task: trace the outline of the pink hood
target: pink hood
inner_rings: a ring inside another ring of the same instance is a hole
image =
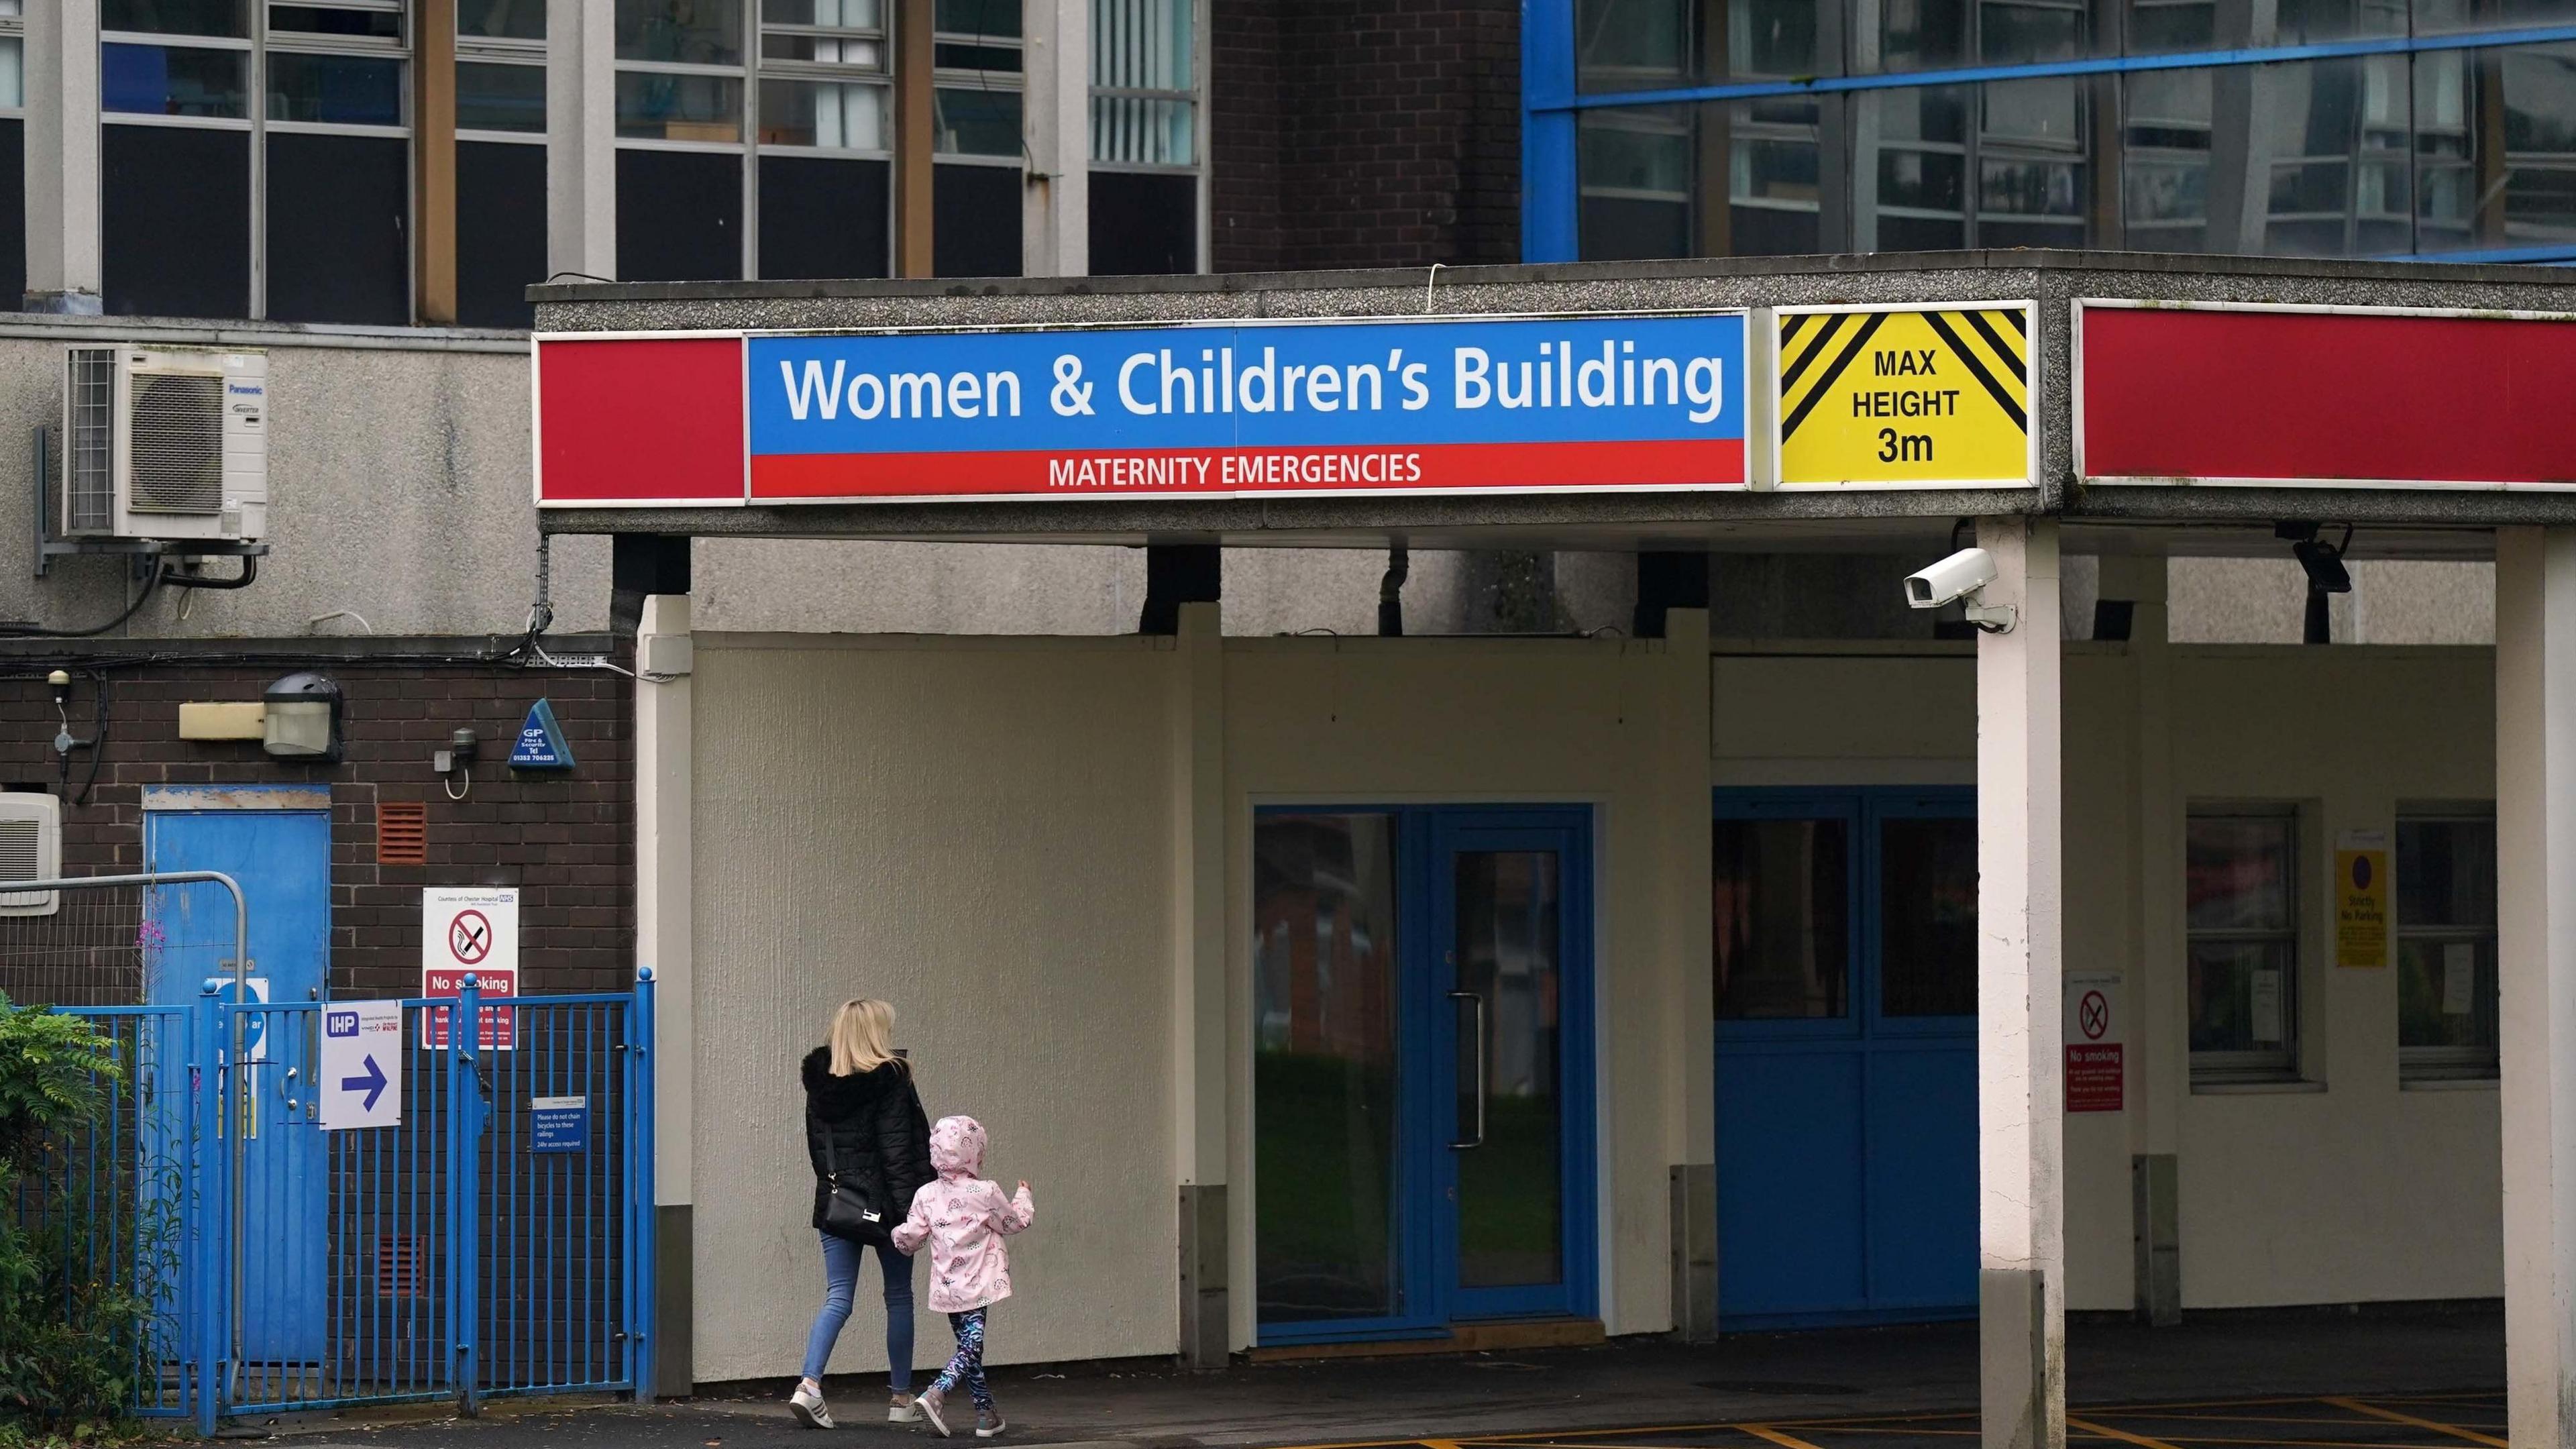
[[[952,1180],[974,1178],[980,1175],[987,1144],[987,1132],[976,1119],[962,1114],[944,1117],[934,1126],[930,1143],[930,1158],[935,1171],[943,1178]]]

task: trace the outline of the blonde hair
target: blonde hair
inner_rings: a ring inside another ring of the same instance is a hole
[[[830,1069],[834,1076],[848,1076],[869,1073],[891,1061],[897,1061],[891,1040],[896,1011],[889,1003],[877,999],[863,998],[846,1001],[836,1011],[829,1033]]]

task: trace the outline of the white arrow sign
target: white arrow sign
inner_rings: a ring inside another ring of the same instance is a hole
[[[397,1001],[331,1002],[322,1006],[323,1030],[320,1069],[321,1106],[320,1125],[325,1130],[397,1126],[401,1122],[403,1047],[401,1003]]]

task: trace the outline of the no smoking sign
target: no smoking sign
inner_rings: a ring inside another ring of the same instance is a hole
[[[2125,1052],[2118,1024],[2117,1007],[2121,978],[2113,974],[2069,974],[2065,979],[2064,1068],[2066,1113],[2120,1112],[2125,1108]]]
[[[460,994],[465,977],[474,976],[482,998],[516,996],[518,965],[518,892],[516,888],[430,889],[423,891],[422,942],[422,997],[453,998]],[[483,1050],[511,1050],[514,1046],[514,1013],[505,1008],[484,1007],[480,1014],[479,1045]],[[447,1012],[431,1009],[420,1013],[422,1046],[435,1050],[447,1046]]]

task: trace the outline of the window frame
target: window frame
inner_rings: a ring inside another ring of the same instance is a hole
[[[2291,892],[2286,926],[2259,928],[2196,928],[2191,925],[2187,862],[2182,900],[2183,958],[2180,964],[2188,984],[2192,948],[2200,942],[2280,944],[2286,947],[2280,1012],[2283,1040],[2277,1047],[2253,1050],[2205,1050],[2188,1048],[2191,1089],[2303,1082],[2305,993],[2301,979],[2311,954],[2309,914],[2316,900],[2308,878],[2310,850],[2306,838],[2309,813],[2298,804],[2255,801],[2193,801],[2185,811],[2186,853],[2190,824],[2203,820],[2263,820],[2283,823],[2287,859],[2283,877]],[[2186,1044],[2191,1022],[2185,1018]]]
[[[245,36],[219,36],[100,28],[100,65],[103,71],[105,45],[152,46],[167,49],[230,51],[245,55],[245,113],[242,117],[164,116],[99,108],[99,125],[227,130],[248,134],[247,213],[249,218],[247,320],[267,320],[269,313],[268,139],[271,132],[398,139],[403,145],[405,175],[416,175],[416,55],[413,7],[404,0],[244,0]],[[269,116],[269,59],[272,53],[386,59],[398,66],[396,125],[291,120]],[[396,14],[400,35],[392,39],[271,30],[270,11],[277,6]],[[402,285],[407,302],[403,326],[416,325],[419,305],[417,248],[405,246]],[[416,184],[407,196],[407,226],[419,225]]]
[[[2403,944],[2410,940],[2444,944],[2485,943],[2498,968],[2494,975],[2480,974],[2475,1012],[2494,1014],[2501,987],[2500,921],[2479,925],[2452,923],[2409,923],[2398,909],[2402,892],[2391,890],[2393,934],[2391,967],[2401,970]],[[2399,1041],[2398,1064],[2401,1084],[2432,1081],[2491,1081],[2500,1079],[2500,1029],[2498,1041],[2492,1047],[2408,1046]],[[2491,833],[2498,826],[2494,803],[2451,802],[2441,804],[2401,805],[2395,816],[2400,829],[2391,834],[2392,867],[2402,880],[2403,865],[2395,860],[2395,851],[2404,838],[2403,826],[2411,824],[2484,825]]]

